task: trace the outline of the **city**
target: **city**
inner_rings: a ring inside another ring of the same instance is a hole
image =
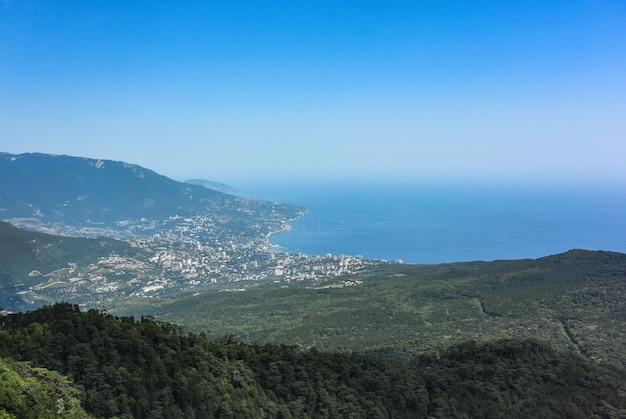
[[[335,255],[312,256],[280,252],[269,243],[270,234],[290,227],[280,216],[267,219],[250,217],[245,228],[232,229],[228,217],[218,220],[208,214],[189,217],[172,216],[162,220],[147,219],[117,223],[122,228],[115,232],[107,231],[98,232],[121,237],[137,251],[130,256],[113,254],[100,257],[98,261],[84,265],[72,262],[65,268],[46,273],[31,271],[27,282],[16,287],[16,293],[27,302],[36,303],[47,300],[69,299],[87,306],[96,306],[107,301],[128,297],[157,298],[162,295],[194,290],[198,292],[210,288],[225,291],[245,291],[248,286],[302,286],[306,287],[353,286],[363,282],[357,276],[382,261],[365,260],[359,256]],[[61,229],[47,228],[63,235],[77,235],[94,234],[93,230],[66,226]]]

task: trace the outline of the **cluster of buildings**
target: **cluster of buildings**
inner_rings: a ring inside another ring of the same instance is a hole
[[[30,291],[52,293],[70,293],[89,303],[95,303],[126,296],[157,297],[161,295],[206,287],[228,287],[245,290],[247,283],[261,281],[270,284],[281,286],[297,283],[313,286],[318,286],[334,278],[355,275],[368,269],[377,262],[365,260],[359,256],[334,255],[312,256],[279,252],[268,243],[268,233],[286,227],[272,219],[271,225],[257,222],[240,229],[232,228],[226,219],[216,224],[215,219],[205,216],[183,218],[174,216],[164,220],[141,220],[136,223],[126,222],[125,226],[133,231],[132,238],[125,239],[139,251],[134,256],[109,255],[101,257],[98,261],[85,266],[73,264],[71,268],[41,276],[42,283],[31,287]],[[346,287],[360,284],[358,278],[336,282]]]

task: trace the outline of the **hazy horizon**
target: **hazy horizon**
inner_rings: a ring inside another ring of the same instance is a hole
[[[538,2],[359,2],[193,2],[177,5],[157,1],[128,3],[32,2],[4,0],[0,3],[0,112],[3,150],[11,153],[38,152],[127,161],[179,180],[201,178],[237,186],[248,181],[305,181],[329,179],[475,182],[522,183],[626,183],[626,168],[622,157],[626,148],[626,4],[620,1]]]

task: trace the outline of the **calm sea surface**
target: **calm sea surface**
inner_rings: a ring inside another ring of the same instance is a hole
[[[284,184],[250,188],[243,191],[246,196],[301,205],[309,210],[305,216],[290,223],[293,229],[272,235],[270,241],[286,252],[313,255],[334,254],[359,255],[371,259],[402,260],[406,263],[435,263],[480,260],[535,258],[558,253],[577,248],[626,252],[626,189],[597,188],[515,187],[474,187],[417,185],[315,184]]]

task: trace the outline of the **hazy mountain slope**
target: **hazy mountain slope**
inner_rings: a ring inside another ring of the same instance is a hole
[[[185,181],[185,183],[203,186],[203,187],[220,192],[235,195],[239,192],[236,189],[229,185],[223,183],[217,182],[201,179],[190,179]]]
[[[209,208],[218,211],[235,198],[200,186],[180,183],[142,167],[122,162],[34,153],[15,155],[0,152],[0,215],[3,219],[14,218],[35,218],[76,224],[95,223],[113,223],[120,220],[145,218],[161,218],[173,215],[186,215]]]

